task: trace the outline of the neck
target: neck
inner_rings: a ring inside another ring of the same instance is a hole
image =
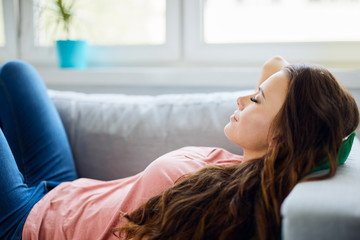
[[[266,150],[262,151],[253,151],[248,149],[244,149],[244,155],[243,153],[244,157],[244,161],[246,161],[254,159],[260,158],[264,156],[266,152]]]

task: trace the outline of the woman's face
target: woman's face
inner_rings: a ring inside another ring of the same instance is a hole
[[[229,140],[240,146],[244,149],[244,160],[260,157],[264,155],[272,139],[268,139],[268,134],[270,126],[274,118],[281,108],[286,98],[288,86],[288,75],[283,71],[279,71],[271,76],[260,85],[257,91],[253,94],[239,97],[237,101],[238,108],[230,118],[230,122],[225,127],[224,131]]]

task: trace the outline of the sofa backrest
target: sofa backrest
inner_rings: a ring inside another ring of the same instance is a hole
[[[242,149],[228,140],[224,134],[223,128],[229,121],[229,117],[237,108],[236,100],[239,95],[248,93],[250,91],[232,92],[223,92],[204,94],[175,94],[152,96],[109,94],[89,94],[49,90],[49,94],[55,103],[65,127],[70,142],[79,176],[105,180],[115,179],[132,175],[141,171],[150,163],[158,157],[167,152],[186,146],[207,146],[224,148],[233,153],[242,154]]]

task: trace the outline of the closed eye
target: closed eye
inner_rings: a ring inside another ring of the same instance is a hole
[[[255,98],[251,97],[250,96],[250,100],[255,103],[259,103],[258,102]]]

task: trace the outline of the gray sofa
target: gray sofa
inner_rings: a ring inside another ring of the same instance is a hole
[[[242,149],[232,143],[224,136],[223,129],[230,116],[236,108],[236,97],[246,92],[224,92],[204,94],[179,94],[152,96],[135,96],[115,94],[88,94],[48,90],[62,118],[71,146],[79,175],[85,177],[106,180],[116,179],[132,175],[141,171],[151,162],[159,156],[169,151],[185,146],[214,146],[224,148],[233,153],[242,154]],[[360,143],[356,138],[348,161],[340,167],[335,177],[328,180],[298,184],[286,199],[282,206],[281,211],[283,216],[282,239],[291,240],[310,239],[360,239]]]

